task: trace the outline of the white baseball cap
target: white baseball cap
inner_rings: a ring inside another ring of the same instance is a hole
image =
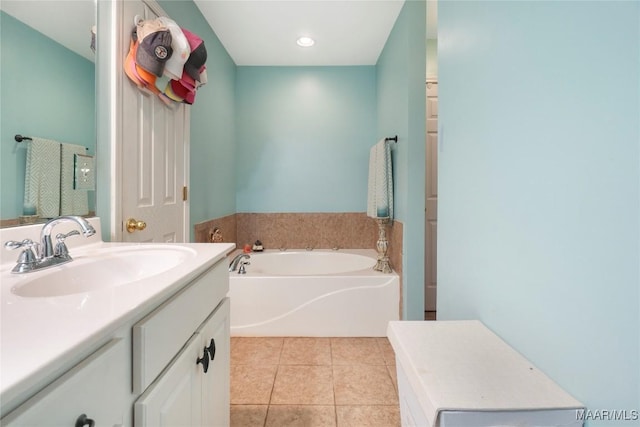
[[[183,68],[190,55],[191,51],[190,46],[186,37],[179,26],[171,19],[165,16],[157,18],[170,31],[172,38],[172,45],[173,53],[170,58],[166,61],[164,69],[164,74],[168,77],[175,80],[179,80],[183,73]]]

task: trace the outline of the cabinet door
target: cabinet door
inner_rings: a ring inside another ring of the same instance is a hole
[[[159,377],[140,397],[135,403],[134,410],[135,426],[161,427],[178,426],[200,426],[202,409],[201,402],[201,381],[203,369],[201,364],[195,362],[203,356],[202,338],[196,333],[188,341],[184,348]]]
[[[74,426],[79,417],[84,414],[98,426],[124,425],[126,408],[130,391],[130,350],[124,339],[118,338],[109,342],[1,420],[1,426]]]
[[[200,335],[212,358],[207,373],[203,375],[202,392],[202,425],[215,427],[228,426],[230,422],[230,341],[229,332],[230,328],[229,317],[229,299],[225,298],[219,306],[205,322],[200,331]]]

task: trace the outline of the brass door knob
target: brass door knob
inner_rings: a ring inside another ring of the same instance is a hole
[[[130,233],[132,233],[137,230],[140,231],[144,230],[146,227],[146,223],[143,221],[138,220],[131,218],[129,218],[125,223],[127,231]]]

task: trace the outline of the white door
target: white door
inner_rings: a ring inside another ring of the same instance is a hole
[[[437,190],[438,162],[437,158],[438,148],[438,86],[437,81],[428,80],[426,87],[427,99],[426,109],[427,113],[426,121],[427,125],[426,146],[426,199],[425,230],[425,311],[436,311],[436,298],[437,274],[436,270],[437,250]]]
[[[157,95],[140,90],[123,75],[121,103],[122,124],[121,145],[121,201],[120,214],[123,225],[120,240],[134,242],[184,242],[188,237],[188,203],[185,199],[188,178],[189,107],[184,104],[175,104],[168,106],[159,99]],[[134,27],[134,19],[136,15],[144,19],[152,19],[163,13],[155,2],[141,1],[123,2],[123,59],[128,51],[131,31]],[[146,223],[146,229],[128,231],[124,224],[129,218]]]

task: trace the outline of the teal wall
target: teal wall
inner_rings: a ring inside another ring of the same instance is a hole
[[[18,144],[14,139],[15,134],[47,138],[87,146],[89,154],[94,154],[96,145],[95,120],[95,70],[94,63],[64,47],[5,13],[0,12],[0,96],[0,219],[16,218],[22,214],[26,155],[26,142]],[[91,210],[95,205],[93,192],[89,192]]]
[[[398,134],[398,143],[394,145],[392,154],[394,173],[394,207],[396,216],[403,224],[403,318],[413,320],[424,320],[424,218],[425,196],[425,124],[426,103],[425,86],[426,54],[426,3],[422,1],[406,1],[377,63],[377,125],[378,137]]]
[[[161,6],[174,21],[202,37],[207,51],[207,72],[208,82],[198,90],[195,102],[191,108],[190,204],[190,218],[192,234],[194,224],[214,218],[236,213],[235,192],[236,188],[235,173],[236,153],[235,118],[236,110],[235,93],[236,65],[202,16],[199,10],[191,0],[172,1],[158,1]]]
[[[366,207],[369,148],[375,143],[376,97],[375,66],[354,67],[238,67],[236,91],[237,112],[236,121],[237,137],[236,190],[237,212],[365,212]]]
[[[479,319],[591,409],[640,410],[640,274],[639,270],[640,216],[640,2],[557,2],[447,1],[438,3],[439,119],[442,131],[439,156],[438,319]],[[594,422],[589,425],[638,425],[636,421]]]

